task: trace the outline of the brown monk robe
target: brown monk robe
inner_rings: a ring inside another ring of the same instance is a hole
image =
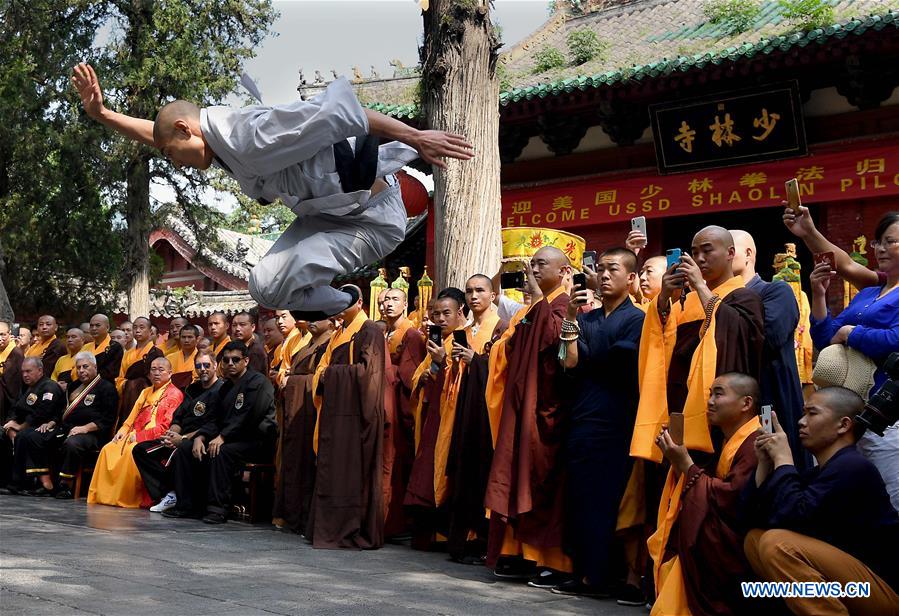
[[[404,503],[412,511],[413,523],[412,549],[431,550],[436,539],[435,533],[448,534],[448,521],[445,503],[448,495],[445,470],[462,373],[461,362],[452,358],[453,331],[463,329],[466,321],[463,311],[464,293],[459,289],[451,287],[440,291],[430,315],[434,325],[440,327],[443,343],[439,345],[429,337],[427,344],[428,355],[418,368],[413,379],[416,386],[416,420],[417,448]]]
[[[388,381],[392,388],[394,413],[389,412],[390,406],[385,404],[388,414],[387,421],[388,427],[385,436],[385,465],[390,465],[387,471],[390,481],[385,490],[387,509],[385,524],[385,537],[390,537],[404,533],[408,528],[408,520],[403,508],[403,502],[415,455],[414,436],[414,422],[411,399],[413,375],[426,355],[425,337],[404,314],[408,307],[406,293],[401,289],[388,289],[384,294],[381,313],[388,327],[387,340],[389,358]]]
[[[282,354],[284,338],[279,329],[276,318],[271,318],[264,321],[262,327],[263,346],[268,364],[268,372],[266,373],[270,378],[277,388],[277,377],[282,361]]]
[[[133,335],[137,346],[125,354],[117,381],[117,387],[119,391],[119,421],[123,420],[131,410],[144,389],[151,386],[150,375],[150,366],[155,359],[163,356],[163,351],[154,344],[150,321],[145,317],[139,317],[133,320]]]
[[[11,334],[11,328],[9,323],[0,320],[0,421],[5,423],[13,406],[18,399],[23,385],[21,375],[21,365],[24,359],[24,353],[17,347],[15,339]]]
[[[166,355],[172,365],[172,374],[171,381],[177,387],[183,391],[199,377],[194,364],[197,351],[197,344],[199,337],[199,328],[190,324],[182,326],[178,335],[178,349]]]
[[[38,318],[35,342],[25,351],[25,357],[37,357],[41,359],[43,364],[44,374],[49,376],[54,371],[57,360],[67,353],[64,343],[57,336],[58,326],[55,317],[48,315],[44,315]]]
[[[562,553],[563,521],[563,465],[557,458],[564,435],[557,376],[560,369],[557,356],[562,322],[565,316],[569,299],[563,287],[564,278],[570,275],[571,267],[564,253],[554,247],[543,247],[531,258],[532,289],[542,297],[534,297],[530,309],[504,344],[507,363],[502,411],[484,504],[491,512],[487,559],[487,565],[499,574],[508,567],[520,573],[537,566],[562,572],[571,572],[571,560]],[[498,566],[499,556],[510,557]],[[525,562],[515,559],[522,556]]]
[[[490,278],[483,275],[474,275],[466,282],[465,297],[472,316],[472,323],[466,327],[468,349],[454,343],[452,354],[462,360],[464,368],[446,467],[447,480],[450,486],[448,547],[451,559],[461,562],[481,564],[481,557],[486,551],[488,524],[483,503],[493,455],[493,445],[486,394],[489,371],[490,346],[504,333],[507,325],[498,315],[493,304],[495,297]]]
[[[302,533],[306,530],[315,482],[315,455],[313,451],[313,436],[316,420],[316,410],[313,399],[312,385],[316,369],[325,352],[333,331],[333,324],[328,320],[308,323],[308,330],[312,337],[292,358],[291,370],[286,374],[280,390],[281,403],[283,414],[279,432],[280,465],[273,514],[273,518],[283,520],[283,526],[298,533]]]
[[[367,549],[382,547],[384,516],[382,485],[382,468],[384,421],[384,398],[386,355],[384,335],[375,323],[367,319],[362,307],[362,294],[358,287],[347,285],[340,289],[360,299],[339,315],[343,325],[335,332],[316,371],[313,388],[319,413],[315,428],[314,448],[317,456],[316,480],[306,535],[315,547],[332,548],[346,547]]]
[[[685,446],[676,444],[665,430],[657,438],[657,445],[671,465],[674,473],[684,478],[683,491],[675,496],[681,506],[670,508],[670,518],[659,523],[664,532],[654,536],[650,541],[665,541],[659,598],[654,603],[652,615],[720,616],[758,613],[760,606],[746,601],[742,596],[740,583],[752,579],[752,571],[743,549],[745,534],[740,528],[740,496],[747,483],[754,480],[757,458],[754,446],[760,425],[758,415],[759,383],[750,376],[727,372],[713,381],[707,404],[709,424],[722,430],[724,441],[709,464],[702,466],[695,464]]]
[[[231,323],[233,340],[242,340],[247,347],[249,352],[249,363],[248,368],[266,375],[269,373],[269,362],[263,344],[257,340],[255,333],[256,331],[256,321],[254,317],[247,312],[243,311],[234,315]]]

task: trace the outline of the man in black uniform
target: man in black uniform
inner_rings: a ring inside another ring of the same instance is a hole
[[[211,351],[197,352],[194,362],[194,367],[198,375],[198,380],[190,384],[184,391],[184,400],[174,413],[169,430],[161,438],[139,443],[132,450],[133,457],[151,499],[157,503],[149,510],[155,512],[163,512],[174,507],[177,501],[176,493],[172,490],[171,465],[170,460],[175,451],[182,442],[190,443],[200,429],[214,414],[214,410],[217,403],[219,390],[224,381],[218,377],[216,359]]]
[[[220,387],[216,412],[199,431],[193,441],[184,441],[179,445],[173,458],[174,480],[178,506],[163,513],[168,517],[198,517],[205,510],[204,523],[223,524],[231,501],[231,485],[234,474],[246,463],[270,461],[273,455],[276,427],[273,386],[265,374],[248,369],[249,355],[246,345],[240,340],[227,343],[221,354],[224,376],[227,381]]]
[[[26,474],[30,479],[41,474],[45,480],[42,486],[33,492],[34,495],[48,496],[52,491],[52,484],[49,479],[49,467],[35,467],[28,458],[25,447],[26,443],[33,439],[42,438],[59,423],[62,410],[65,405],[65,397],[59,385],[44,374],[41,357],[27,357],[22,362],[21,371],[23,383],[27,388],[20,396],[11,410],[11,417],[3,426],[4,433],[3,444],[6,462],[12,457],[12,467],[11,482],[8,489],[12,493],[18,493],[25,486]],[[10,450],[14,451],[13,456],[9,455]],[[33,436],[36,431],[39,435]]]
[[[99,376],[95,356],[89,352],[79,352],[74,356],[75,368],[78,380],[68,386],[69,400],[63,412],[59,423],[52,430],[42,433],[35,431],[20,435],[27,462],[27,468],[45,469],[50,467],[50,461],[57,451],[62,451],[62,463],[59,470],[60,486],[54,497],[62,499],[72,499],[71,486],[83,458],[88,452],[96,452],[110,439],[118,405],[118,393],[113,385]],[[41,473],[40,479],[45,489],[51,485],[49,473]],[[38,489],[41,495],[46,493]]]

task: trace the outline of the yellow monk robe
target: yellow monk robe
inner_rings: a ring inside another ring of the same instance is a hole
[[[3,373],[3,368],[4,364],[9,356],[16,347],[15,341],[11,337],[5,349],[0,350],[0,375],[4,374]]]
[[[42,342],[39,338],[36,338],[34,343],[25,352],[25,357],[34,357],[44,359],[44,353],[56,342],[57,348],[51,350],[48,360],[50,363],[44,364],[45,368],[45,375],[48,370],[50,365],[55,365],[62,353],[64,347],[57,337],[54,336],[47,340]]]
[[[96,356],[104,352],[108,349],[111,339],[108,334],[105,339],[98,345],[93,341],[88,343],[83,346],[82,351],[90,352]]]
[[[657,309],[657,297],[649,306],[642,333],[639,356],[640,398],[630,452],[631,456],[659,462],[662,458],[660,450],[655,446],[655,439],[668,420],[669,413],[667,391],[669,369],[677,340],[678,324],[705,321],[705,312],[696,292],[688,294],[683,309],[679,301],[673,303],[669,317],[663,328]],[[743,278],[736,276],[712,290],[720,299],[715,306],[707,327],[700,330],[700,341],[693,353],[687,380],[687,395],[682,411],[684,415],[684,443],[688,449],[709,452],[713,450],[706,414],[708,393],[717,373],[718,365],[718,350],[716,340],[716,324],[722,301],[735,291],[744,287]],[[763,313],[757,295],[753,294],[759,318]],[[758,366],[753,370],[740,370],[758,378]],[[744,363],[753,363],[747,357]],[[764,327],[759,321],[758,328]],[[747,341],[748,348],[752,341]]]
[[[143,347],[130,349],[125,352],[122,361],[119,375],[116,379],[115,384],[120,396],[126,381],[126,376],[129,369],[134,363],[143,359],[154,347],[153,341],[147,341]]]
[[[387,333],[388,350],[391,355],[395,355],[403,341],[408,330],[416,326],[412,320],[411,313],[409,317],[400,317],[397,322],[395,330]]]
[[[494,446],[497,442],[499,428],[505,392],[505,384],[508,367],[508,359],[506,353],[506,342],[512,335],[516,327],[536,305],[544,301],[551,303],[565,291],[561,287],[554,292],[529,306],[525,306],[516,313],[511,320],[508,328],[491,349],[490,362],[490,376],[487,389],[487,400]],[[563,572],[573,572],[573,565],[571,559],[565,555],[560,547],[551,547],[543,548],[524,543],[515,538],[514,527],[506,524],[500,554],[504,556],[521,555],[524,559],[535,562],[538,567],[544,567]],[[488,509],[487,516],[492,515]]]
[[[97,461],[88,494],[88,503],[96,503],[129,508],[138,508],[144,500],[144,490],[141,476],[131,455],[135,444],[160,437],[169,428],[173,414],[183,399],[183,393],[170,382],[156,389],[149,387],[144,389],[125,422],[116,435],[124,437],[119,442],[113,441],[104,446]]]
[[[681,499],[686,476],[682,475],[676,479],[672,468],[668,474],[658,513],[657,530],[647,541],[647,546],[654,563],[654,575],[657,597],[651,612],[652,616],[691,616],[684,580],[682,565],[677,555],[663,562],[670,535],[681,509]],[[716,469],[716,477],[722,481],[728,474],[738,451],[745,441],[759,430],[760,424],[758,417],[753,417],[750,421],[740,427],[724,445]]]
[[[368,318],[364,311],[360,311],[349,325],[337,329],[332,337],[315,373],[313,381],[313,401],[315,405],[317,416],[313,439],[313,450],[318,455],[318,440],[322,402],[322,398],[319,394],[319,383],[330,363],[334,349],[351,341],[354,335],[358,333]],[[353,349],[351,345],[349,357],[354,357]]]
[[[188,357],[184,357],[184,354],[179,350],[164,356],[172,363],[172,382],[181,389],[185,388],[198,378],[198,375],[194,365],[197,352],[196,348]]]
[[[216,358],[218,358],[220,354],[223,350],[225,346],[231,341],[230,336],[226,335],[217,345],[213,340],[214,349],[213,347],[213,352]]]
[[[273,359],[273,365],[276,361],[279,366],[278,373],[278,382],[280,383],[285,377],[291,373],[293,360],[297,353],[311,342],[312,337],[311,333],[307,331],[304,335],[299,328],[294,327],[289,333],[286,339],[282,342]]]
[[[71,378],[71,382],[77,381],[77,373],[75,367],[75,356],[67,353],[58,359],[51,376],[51,380],[56,381],[60,381],[60,375],[64,374],[68,372]]]

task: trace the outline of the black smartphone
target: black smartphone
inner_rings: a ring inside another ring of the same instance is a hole
[[[463,330],[454,330],[453,333],[454,342],[459,345],[467,349],[469,346],[466,332]]]
[[[587,285],[586,274],[582,273],[577,273],[573,275],[572,280],[575,287],[583,290],[587,289]]]
[[[522,289],[525,285],[525,273],[521,271],[514,272],[504,272],[501,274],[500,281],[501,288],[506,289]]]
[[[589,268],[591,270],[595,271],[596,267],[597,251],[584,251],[583,256],[582,262],[585,269]]]
[[[10,333],[12,337],[18,337],[20,333],[20,329],[21,327],[19,323],[13,323],[10,329]]]
[[[428,339],[436,345],[439,346],[443,344],[442,327],[438,325],[428,325]]]

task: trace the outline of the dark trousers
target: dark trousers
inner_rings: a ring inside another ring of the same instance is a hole
[[[59,468],[60,479],[73,479],[85,455],[98,450],[99,442],[96,432],[81,434],[66,438],[67,429],[59,428],[42,433],[27,427],[16,436],[15,449],[12,471],[12,483],[21,486],[27,479],[49,473],[54,460],[58,459],[61,450],[62,462]]]
[[[232,482],[237,472],[247,463],[261,460],[266,451],[271,452],[271,447],[266,448],[264,443],[258,441],[225,443],[220,449],[218,455],[212,459],[207,453],[200,461],[192,455],[193,441],[182,441],[170,463],[179,510],[200,514],[204,511],[225,515],[232,500]]]
[[[136,444],[132,450],[132,455],[148,493],[153,501],[160,501],[173,487],[170,457],[174,450],[168,447],[163,447],[151,452],[149,450],[159,446],[161,440],[155,439]],[[187,442],[192,444],[192,440]]]
[[[567,442],[566,455],[566,530],[568,551],[572,556],[575,573],[587,578],[589,583],[602,586],[611,583],[610,558],[614,540],[619,506],[627,484],[632,464],[628,451],[629,439],[624,429],[574,429]]]

